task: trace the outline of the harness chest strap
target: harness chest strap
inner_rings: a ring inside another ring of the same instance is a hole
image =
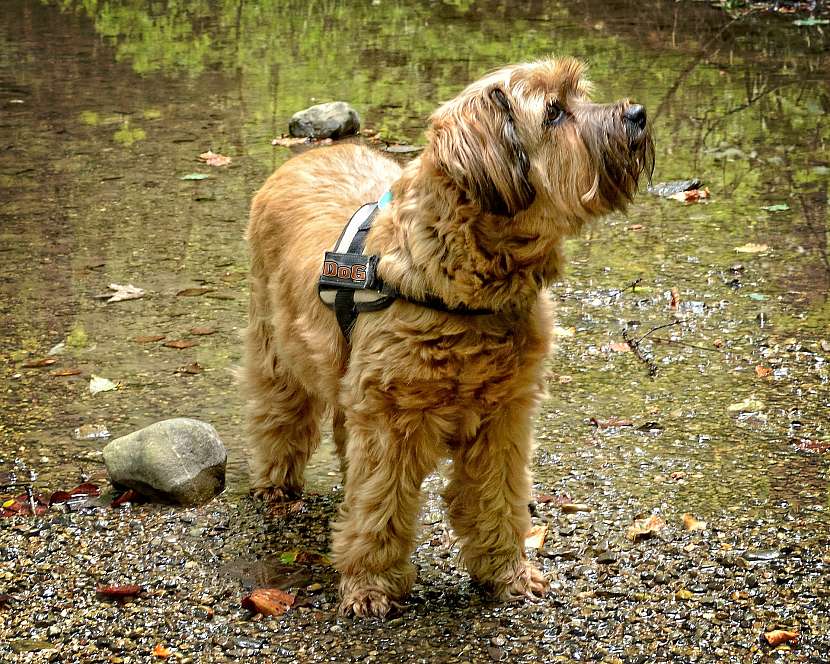
[[[485,315],[495,313],[488,309],[475,309],[464,307],[450,307],[437,296],[428,296],[423,299],[410,298],[402,295],[384,283],[377,274],[379,256],[363,254],[366,238],[378,211],[386,207],[392,199],[391,192],[387,191],[377,203],[366,203],[354,213],[342,232],[333,250],[326,252],[318,284],[318,294],[322,302],[334,311],[340,328],[345,338],[349,340],[351,330],[359,313],[379,310],[390,306],[397,298],[443,312],[465,315]]]

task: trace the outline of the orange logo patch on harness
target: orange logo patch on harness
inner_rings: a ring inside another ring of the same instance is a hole
[[[325,277],[336,277],[340,279],[347,279],[356,282],[366,282],[366,266],[362,264],[347,265],[343,265],[331,260],[324,261],[322,275]]]

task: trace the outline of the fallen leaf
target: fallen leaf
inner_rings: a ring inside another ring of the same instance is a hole
[[[254,612],[266,615],[278,616],[283,614],[294,604],[295,598],[293,595],[275,588],[259,588],[254,590],[247,596],[241,600],[242,607]]]
[[[96,589],[96,593],[107,598],[114,599],[121,599],[138,595],[141,591],[140,586],[132,584],[128,585],[117,585],[105,586],[99,585]]]
[[[690,591],[684,588],[685,589],[680,589],[675,592],[675,599],[683,601],[687,601],[693,598],[694,594]]]
[[[34,360],[29,360],[21,365],[25,368],[40,368],[53,365],[58,361],[56,358],[50,357]]]
[[[565,337],[569,338],[575,336],[576,332],[575,327],[570,327],[566,328],[556,325],[558,326],[554,326],[553,331],[554,336],[561,337]]]
[[[272,146],[290,147],[301,144],[305,143],[309,143],[313,142],[308,138],[290,137],[283,137],[281,138],[276,138],[271,141]]]
[[[111,303],[141,298],[145,295],[145,291],[131,284],[122,285],[120,284],[112,283],[108,285],[109,290],[116,291],[112,294],[105,294],[100,297],[105,298],[107,303]]]
[[[190,333],[194,335],[211,335],[216,333],[216,329],[209,327],[194,327],[190,329]]]
[[[561,505],[561,511],[566,514],[571,514],[581,512],[591,512],[592,508],[588,505],[583,503],[572,503],[568,502]]]
[[[770,247],[766,244],[749,243],[735,248],[735,251],[739,253],[759,253],[767,251]]]
[[[58,369],[48,372],[50,376],[59,377],[64,377],[78,375],[82,373],[81,369],[73,368],[64,368]]]
[[[802,27],[808,27],[820,25],[826,25],[830,24],[830,19],[821,19],[813,17],[809,17],[805,19],[798,19],[793,21],[794,25]]]
[[[101,424],[87,424],[74,429],[73,436],[76,440],[91,440],[108,438],[110,433],[105,425]]]
[[[763,635],[768,644],[774,647],[783,643],[792,642],[797,642],[800,634],[796,631],[779,629],[766,632]]]
[[[203,367],[197,362],[195,362],[190,364],[181,366],[174,370],[174,373],[183,374],[195,375],[199,374],[203,372]]]
[[[283,552],[279,554],[279,559],[281,563],[286,564],[293,564],[296,560],[299,552],[295,550],[296,551],[291,551]]]
[[[830,440],[823,441],[816,439],[794,439],[790,441],[796,449],[803,452],[817,454],[822,454],[830,451]]]
[[[541,504],[545,504],[553,502],[555,500],[553,496],[546,494],[539,494],[536,498],[536,503]]]
[[[200,296],[210,292],[213,292],[215,289],[207,287],[194,287],[181,290],[176,293],[177,296]]]
[[[679,291],[676,287],[672,287],[670,293],[671,291],[671,297],[670,306],[673,310],[677,308],[680,300]]]
[[[757,365],[755,368],[756,377],[763,378],[770,376],[773,372],[772,368],[761,366],[763,365]]]
[[[179,178],[182,180],[191,181],[195,181],[207,179],[211,176],[203,173],[193,172],[195,173],[189,173]]]
[[[99,487],[97,485],[90,483],[82,483],[74,488],[69,492],[72,497],[82,496],[89,497],[95,497],[100,496],[101,492]]]
[[[629,344],[625,342],[613,342],[606,347],[612,351],[622,353],[631,352],[631,348]]]
[[[715,339],[713,342],[713,346],[718,349],[722,348],[723,347],[725,343],[723,339]]]
[[[685,530],[689,531],[693,531],[706,530],[707,524],[705,521],[699,520],[693,515],[689,513],[684,513],[682,519]]]
[[[526,535],[525,540],[525,547],[532,549],[539,549],[543,548],[545,538],[547,533],[548,527],[545,523],[541,525],[533,526]]]
[[[643,229],[645,227],[641,224],[632,224],[626,228],[626,230],[633,231],[639,231]]]
[[[740,402],[729,405],[727,409],[728,412],[752,412],[764,410],[765,404],[759,400],[751,398],[748,398]]]
[[[118,389],[120,383],[116,383],[106,378],[100,377],[93,374],[92,373],[89,385],[89,390],[93,395],[102,392],[110,391]]]
[[[656,515],[652,515],[646,518],[637,520],[626,530],[626,536],[635,543],[642,540],[651,538],[665,527],[666,523],[662,518]]]
[[[423,150],[423,146],[417,146],[401,144],[388,144],[384,149],[385,152],[396,154],[407,154],[412,153],[419,152]]]
[[[140,344],[149,343],[160,341],[164,339],[166,335],[142,335],[134,337],[133,341]]]
[[[332,559],[326,555],[318,552],[308,551],[300,551],[296,557],[295,562],[300,564],[321,565],[331,566],[333,563]]]
[[[704,187],[703,189],[692,189],[676,193],[667,197],[675,200],[686,203],[696,202],[703,199],[707,199],[711,196],[708,187]]]
[[[180,349],[184,349],[192,347],[198,345],[198,342],[190,340],[170,340],[172,341],[164,342],[163,346],[171,348]]]
[[[786,211],[790,210],[789,204],[774,204],[767,206],[762,206],[761,210],[762,209],[772,212]]]
[[[172,654],[170,650],[166,648],[163,644],[159,643],[154,647],[152,651],[152,655],[158,658],[165,659],[169,658],[171,654]]]
[[[599,420],[593,416],[590,420],[591,424],[601,430],[610,428],[629,427],[633,426],[634,422],[628,419],[612,417],[606,420]]]
[[[231,158],[214,152],[211,150],[208,151],[199,155],[199,160],[210,166],[220,167],[229,165],[231,162]]]
[[[143,497],[139,493],[132,489],[128,489],[123,493],[112,501],[110,505],[112,507],[119,507],[127,503],[134,503],[143,502]]]

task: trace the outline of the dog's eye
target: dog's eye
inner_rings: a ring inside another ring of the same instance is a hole
[[[566,117],[566,111],[555,101],[548,101],[546,108],[546,117],[543,124],[546,126],[558,126]]]

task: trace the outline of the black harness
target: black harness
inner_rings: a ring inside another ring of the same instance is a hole
[[[323,303],[335,312],[338,324],[346,340],[350,340],[350,333],[359,313],[377,311],[388,307],[397,299],[447,313],[462,315],[487,315],[495,313],[488,309],[476,309],[463,306],[451,307],[438,297],[429,295],[422,299],[413,298],[400,294],[376,274],[380,256],[363,254],[366,238],[378,211],[388,205],[391,197],[388,191],[377,203],[364,204],[352,216],[342,232],[333,251],[326,251],[318,285],[318,294]]]

